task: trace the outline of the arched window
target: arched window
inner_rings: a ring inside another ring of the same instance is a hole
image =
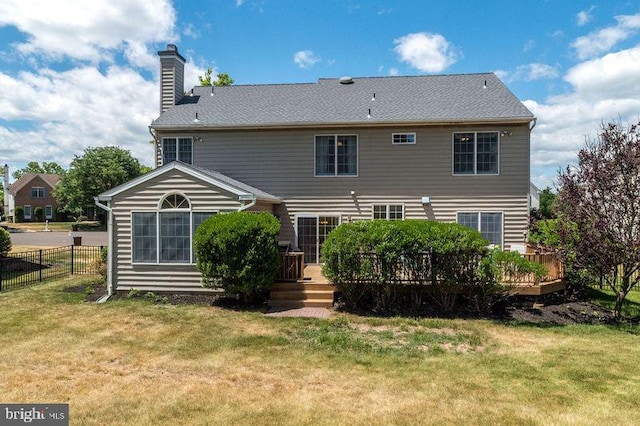
[[[199,211],[193,212],[190,200],[184,195],[180,193],[169,193],[159,200],[156,211],[146,212],[132,212],[132,263],[191,263],[195,260],[192,251],[192,241],[195,230],[205,219],[216,213],[209,211]]]
[[[173,193],[164,197],[160,204],[159,215],[160,222],[159,231],[159,263],[191,263],[191,236],[190,203],[188,199],[183,195],[178,193]]]

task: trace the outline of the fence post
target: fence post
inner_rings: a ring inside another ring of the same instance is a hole
[[[39,252],[39,280],[41,283],[42,279],[42,273],[43,269],[42,260],[42,249],[40,249]]]
[[[3,277],[3,271],[4,259],[6,259],[2,256],[0,256],[0,292],[2,291]]]
[[[74,256],[74,245],[71,245],[71,275],[75,274],[74,273],[74,263],[75,265]]]

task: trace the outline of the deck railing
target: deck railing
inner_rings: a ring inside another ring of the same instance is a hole
[[[528,260],[542,265],[546,268],[547,272],[546,276],[542,280],[546,282],[559,280],[564,278],[564,266],[556,254],[552,253],[544,253],[540,254],[532,253],[527,253],[522,256]]]
[[[298,281],[304,279],[304,252],[281,252],[281,265],[279,273],[275,280],[279,281]]]

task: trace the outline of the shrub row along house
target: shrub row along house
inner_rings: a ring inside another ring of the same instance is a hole
[[[161,66],[160,115],[150,126],[155,137],[156,167],[152,172],[100,195],[97,202],[110,212],[111,284],[117,290],[139,289],[153,291],[203,291],[192,248],[194,230],[207,216],[222,212],[243,210],[272,212],[281,222],[280,240],[300,247],[306,264],[322,263],[320,248],[328,234],[342,222],[376,219],[399,220],[410,218],[457,222],[480,231],[491,243],[505,247],[524,244],[528,225],[530,134],[536,118],[493,73],[432,76],[320,79],[317,83],[196,87],[183,92],[184,59],[173,44],[159,54]]]

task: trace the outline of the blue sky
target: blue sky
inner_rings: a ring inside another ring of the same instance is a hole
[[[192,87],[207,67],[230,74],[237,84],[312,82],[322,77],[408,75],[495,72],[539,119],[532,135],[532,180],[540,187],[552,185],[558,169],[576,161],[576,154],[586,137],[595,137],[600,123],[614,119],[635,122],[640,119],[640,1],[523,0],[519,1],[434,1],[334,0],[320,1],[238,0],[180,1],[158,0],[61,0],[2,0],[0,8],[0,161],[15,170],[30,161],[57,161],[64,167],[88,146],[119,145],[150,166],[153,158],[147,126],[158,114],[158,65],[156,51],[164,49],[168,42],[175,43],[188,61],[185,86]]]

